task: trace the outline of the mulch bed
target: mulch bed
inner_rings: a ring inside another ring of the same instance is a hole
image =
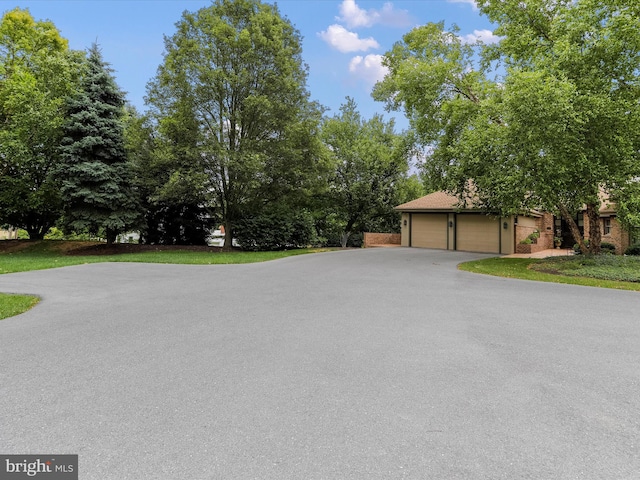
[[[130,253],[152,252],[165,251],[185,251],[204,252],[217,253],[223,250],[219,247],[211,247],[204,245],[156,245],[134,244],[113,244],[109,246],[105,243],[99,243],[71,250],[66,254],[71,255],[114,255]]]
[[[113,244],[109,246],[105,243],[101,242],[79,241],[45,240],[49,244],[51,249],[65,255],[72,255],[76,256],[81,255],[115,255],[129,253],[151,252],[164,251],[191,251],[217,253],[223,250],[219,247],[212,247],[204,245],[154,245],[132,244]],[[35,242],[27,240],[2,240],[0,243],[0,253],[15,253],[34,245]]]

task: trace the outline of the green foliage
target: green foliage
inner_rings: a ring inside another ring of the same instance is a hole
[[[573,246],[573,250],[576,255],[579,255],[583,253],[581,248],[580,244],[576,243]],[[589,239],[585,239],[584,241],[584,245],[588,248],[590,243]]]
[[[640,255],[640,244],[636,244],[629,246],[625,251],[625,255],[636,256]]]
[[[95,240],[95,237],[93,237],[88,233],[76,232],[66,233],[62,230],[56,227],[52,227],[47,233],[44,237],[45,240],[79,240],[86,241]]]
[[[561,257],[554,257],[546,259],[542,262],[534,264],[531,268],[540,271],[556,271],[564,275],[594,278],[598,279],[631,282],[640,282],[640,259],[633,257],[629,257],[610,255],[603,255],[599,256]]]
[[[255,0],[215,0],[213,4],[194,13],[185,12],[177,25],[177,33],[165,39],[165,57],[156,77],[148,86],[148,99],[158,134],[152,164],[165,164],[170,177],[153,189],[150,198],[193,205],[182,186],[191,184],[195,197],[205,197],[205,202],[224,225],[229,246],[236,221],[275,207],[299,205],[309,201],[319,177],[319,144],[315,135],[322,110],[309,101],[306,87],[307,69],[302,60],[300,35],[287,19],[281,17],[276,6]]]
[[[613,244],[606,242],[601,242],[600,247],[600,253],[609,254],[615,254],[617,248]],[[579,244],[574,244],[573,248],[575,255],[579,255],[583,253],[581,248]],[[589,248],[591,243],[589,239],[583,240],[587,248]]]
[[[135,179],[135,187],[139,195],[144,219],[141,226],[141,241],[146,244],[185,245],[204,245],[216,219],[213,213],[206,195],[206,176],[203,171],[197,170],[204,168],[197,152],[197,136],[198,128],[189,121],[194,119],[185,112],[178,112],[175,116],[161,119],[158,125],[154,125],[151,117],[139,115],[133,108],[129,108],[125,117],[125,146],[132,165]]]
[[[315,240],[315,231],[313,219],[310,214],[303,212],[295,214],[266,214],[244,219],[236,224],[235,237],[242,248],[251,251],[267,251],[309,247]]]
[[[401,194],[416,193],[415,180],[407,178],[409,149],[405,137],[394,133],[394,121],[385,122],[379,114],[368,120],[363,120],[354,101],[348,97],[346,103],[342,105],[339,115],[326,119],[322,127],[322,139],[327,147],[331,167],[328,190],[325,197],[324,216],[328,232],[320,234],[329,238],[333,230],[338,230],[342,246],[346,246],[351,235],[368,231],[395,231],[399,225],[399,214],[392,209],[403,201]]]
[[[418,138],[431,151],[425,166],[426,176],[440,188],[459,195],[462,201],[505,216],[529,209],[559,211],[570,226],[578,244],[583,240],[572,217],[585,204],[590,222],[591,253],[599,251],[600,237],[598,219],[600,187],[614,196],[628,224],[637,221],[637,179],[640,174],[640,70],[640,3],[615,0],[535,0],[528,2],[517,0],[479,0],[479,10],[498,26],[494,33],[502,37],[501,42],[493,46],[465,45],[454,30],[447,31],[442,23],[422,25],[408,34],[386,54],[384,61],[390,73],[374,90],[374,98],[385,101],[388,109],[404,109]],[[506,74],[493,80],[490,68],[496,61],[502,65]]]
[[[615,254],[616,250],[616,246],[612,244],[607,242],[602,242],[600,246],[601,250],[601,253]]]
[[[586,257],[552,257],[541,260],[535,259],[503,258],[492,258],[469,262],[459,265],[459,269],[472,272],[511,278],[516,278],[529,280],[598,287],[640,291],[640,282],[631,282],[608,280],[592,277],[573,276],[567,275],[567,271],[574,270],[581,268],[577,260]],[[559,271],[557,267],[559,262],[563,262],[563,272]],[[614,273],[617,268],[614,264],[608,269]],[[620,258],[621,257],[605,256],[606,257]]]
[[[77,88],[78,74],[81,58],[78,52],[70,52],[65,41],[51,22],[35,21],[27,11],[17,8],[4,14],[0,23],[0,222],[26,229],[32,239],[41,238],[60,216],[62,206],[59,181],[52,175],[59,161],[59,146],[62,136],[61,126],[64,118],[64,99]]]
[[[63,125],[65,136],[62,141],[62,164],[57,172],[62,184],[62,196],[65,204],[64,221],[66,229],[97,234],[100,229],[104,229],[109,243],[113,241],[118,233],[131,229],[139,224],[139,208],[132,182],[131,166],[126,155],[123,123],[124,109],[124,96],[117,86],[108,66],[103,60],[96,44],[91,47],[82,78],[80,90],[67,100],[67,117]]]
[[[537,244],[537,240],[540,236],[540,232],[537,230],[528,235],[527,237],[520,241],[520,244],[526,244],[528,245],[533,244]]]

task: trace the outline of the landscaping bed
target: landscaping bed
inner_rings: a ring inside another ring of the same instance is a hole
[[[574,277],[580,277],[629,282],[640,282],[640,258],[633,256],[621,256],[606,254],[602,255],[594,256],[554,257],[547,258],[531,264],[529,268],[536,271],[547,273],[556,274]]]
[[[89,241],[81,241],[49,240],[41,241],[19,240],[4,240],[0,242],[0,253],[14,253],[28,251],[36,253],[40,251],[54,252],[65,255],[112,255],[151,252],[170,251],[187,251],[216,253],[222,250],[220,247],[212,247],[205,245],[152,245],[128,243],[116,243],[109,245],[103,242]]]

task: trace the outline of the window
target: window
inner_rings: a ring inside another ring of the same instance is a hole
[[[611,233],[611,218],[609,217],[605,218],[603,218],[603,234],[606,235],[610,235]]]

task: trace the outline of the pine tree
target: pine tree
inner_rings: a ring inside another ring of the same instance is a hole
[[[64,138],[62,144],[63,165],[60,171],[65,212],[64,221],[66,228],[78,231],[88,231],[94,234],[103,231],[109,244],[115,240],[117,234],[135,227],[140,217],[137,200],[132,183],[131,167],[126,156],[124,130],[124,95],[118,87],[112,75],[108,63],[104,62],[98,46],[94,43],[90,49],[80,88],[77,94],[70,98],[67,105],[67,118],[64,124]]]

